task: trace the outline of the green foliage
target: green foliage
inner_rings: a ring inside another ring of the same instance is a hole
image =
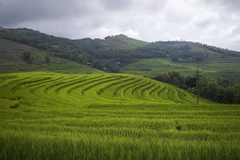
[[[24,52],[22,57],[24,61],[29,62],[30,62],[31,54],[31,52]]]
[[[153,78],[159,81],[161,81],[167,83],[172,84],[180,88],[186,89],[187,87],[185,83],[185,78],[181,76],[179,72],[172,71],[174,72],[170,72],[158,75],[155,77]]]
[[[201,93],[203,97],[214,100],[215,101],[221,103],[234,104],[232,103],[239,104],[240,102],[240,98],[239,93],[240,85],[236,85],[220,86],[215,82],[206,82],[201,89]]]
[[[201,96],[205,98],[210,99],[216,102],[222,103],[233,104],[239,104],[240,97],[239,96],[240,90],[239,92],[240,86],[240,85],[235,85],[231,84],[227,81],[218,79],[219,83],[213,81],[206,77],[202,76],[201,75],[198,81],[197,80],[196,76],[192,76],[184,77],[178,72],[173,71],[173,72],[164,73],[164,74],[157,75],[154,79],[177,86],[177,87],[188,90],[196,94],[196,89],[197,85],[199,87]]]
[[[45,56],[45,61],[46,63],[50,63],[50,57],[49,56]]]

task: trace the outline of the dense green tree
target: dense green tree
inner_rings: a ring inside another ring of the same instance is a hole
[[[24,52],[22,56],[23,60],[27,62],[30,62],[31,54],[31,52]]]
[[[49,56],[45,56],[45,61],[46,63],[50,63],[50,57]]]
[[[194,75],[193,77],[189,76],[185,78],[178,72],[172,72],[164,73],[156,76],[154,79],[167,83],[171,84],[183,89],[188,89],[186,90],[190,91],[195,94],[197,93],[196,91],[197,84],[199,88],[200,96],[201,96],[219,103],[226,103],[231,104],[235,103],[239,104],[240,102],[240,85],[228,85],[228,83],[224,83],[220,85],[217,82],[213,81],[206,77],[202,76],[200,76],[198,82],[196,77]],[[218,79],[218,82],[224,82],[226,81]]]

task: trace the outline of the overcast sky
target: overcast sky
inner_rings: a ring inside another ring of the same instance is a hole
[[[75,39],[90,37],[91,38],[103,38],[109,35],[124,34],[130,37],[150,42],[168,40],[179,40],[194,41],[216,46],[240,51],[240,0],[0,0],[0,26],[4,27],[17,28],[25,27],[40,31],[51,35]]]

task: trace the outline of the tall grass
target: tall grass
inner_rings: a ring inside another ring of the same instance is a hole
[[[205,159],[239,159],[240,155],[240,105],[226,105],[212,104],[206,100],[200,105],[193,104],[195,98],[186,92],[169,85],[150,80],[143,77],[119,74],[113,74],[101,75],[97,74],[89,75],[69,75],[39,72],[32,73],[10,74],[0,75],[0,120],[0,160],[26,159],[123,159],[198,159],[200,160]],[[80,93],[84,90],[84,94]]]
[[[55,136],[47,135],[40,135],[36,133],[32,133],[27,135],[21,134],[8,133],[8,135],[2,135],[0,138],[0,152],[1,150],[0,158],[3,159],[54,159],[94,159],[98,160],[113,159],[128,160],[137,159],[135,160],[144,159],[163,159],[161,160],[170,159],[194,159],[198,160],[207,159],[228,159],[235,160],[239,159],[240,154],[239,149],[239,142],[217,142],[205,141],[201,142],[195,141],[169,140],[145,139],[119,138],[113,137],[93,136],[85,135],[73,136],[70,134],[63,133],[60,135]]]

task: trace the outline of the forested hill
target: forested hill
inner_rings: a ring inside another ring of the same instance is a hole
[[[176,41],[158,42],[150,43],[130,38],[124,35],[109,36],[104,39],[94,39],[86,38],[77,40],[73,40],[65,38],[54,37],[54,36],[45,34],[34,30],[24,28],[18,29],[10,29],[0,28],[0,38],[9,40],[34,47],[54,56],[81,63],[90,65],[95,68],[106,71],[113,72],[118,72],[121,67],[127,64],[133,63],[141,59],[160,58],[166,58],[175,63],[200,63],[212,61],[223,61],[226,59],[233,59],[240,56],[239,52],[219,48],[198,43],[182,41]]]

